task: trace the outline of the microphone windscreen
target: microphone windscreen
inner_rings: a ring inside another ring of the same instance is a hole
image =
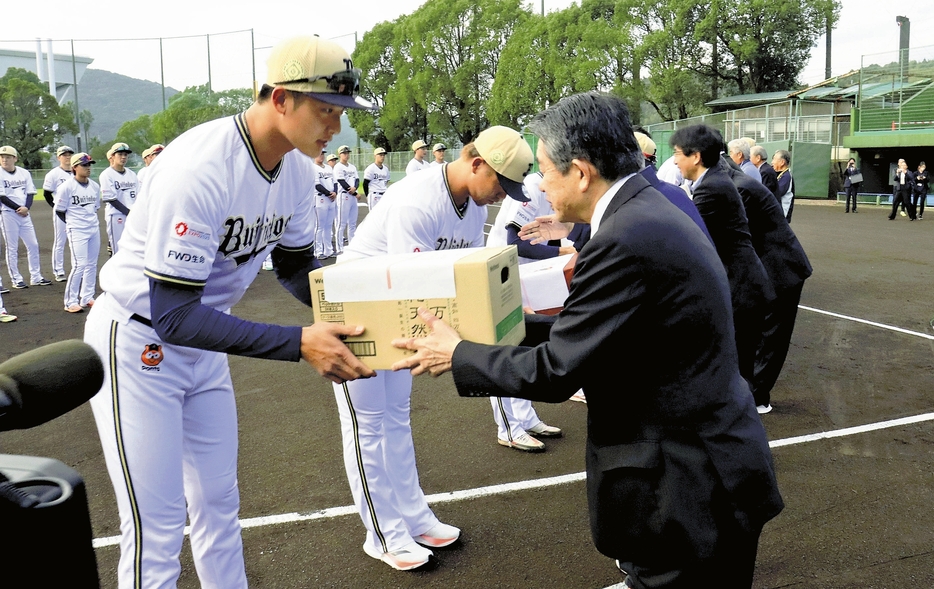
[[[104,377],[102,362],[96,351],[80,340],[67,340],[41,347],[14,357],[0,365],[0,375],[5,375],[15,383],[22,407],[17,411],[10,411],[0,419],[0,431],[31,428],[67,413],[87,401],[101,389]]]

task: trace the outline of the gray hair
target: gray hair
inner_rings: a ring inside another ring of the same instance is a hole
[[[750,160],[750,147],[748,142],[743,139],[736,139],[729,142],[728,145],[729,154],[731,155],[738,152],[742,154],[744,160]]]
[[[790,165],[791,156],[789,152],[785,150],[777,150],[773,156],[778,157],[785,161],[785,165]]]
[[[763,160],[767,161],[768,157],[767,151],[762,147],[757,145],[750,148],[750,159],[754,154]]]
[[[604,180],[613,181],[639,171],[644,163],[644,158],[634,135],[628,110],[624,102],[617,97],[596,92],[590,92],[569,96],[536,115],[529,124],[529,129],[540,138],[545,153],[561,174],[566,174],[574,158],[592,163]]]

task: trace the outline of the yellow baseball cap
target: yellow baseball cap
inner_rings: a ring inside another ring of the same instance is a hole
[[[379,155],[383,155],[387,153],[387,151],[383,148],[379,147],[374,150],[374,156]]]
[[[521,134],[510,128],[503,126],[494,126],[485,130],[478,135],[474,142],[476,150],[486,163],[496,171],[500,185],[511,198],[521,202],[526,202],[530,200],[523,190],[523,181],[533,165],[534,157],[530,147]]]
[[[416,151],[421,148],[427,148],[428,144],[422,140],[416,140],[412,145],[412,151]]]
[[[326,159],[326,161],[330,162],[330,161],[339,159],[339,157],[335,154],[329,154]]]
[[[16,149],[8,145],[0,147],[0,155],[5,155],[12,156],[18,158],[18,153]]]
[[[653,140],[643,133],[639,132],[634,132],[634,134],[642,152],[645,157],[654,157],[657,151],[657,146]]]
[[[267,61],[267,85],[279,87],[309,95],[323,102],[350,109],[373,109],[373,105],[358,96],[361,74],[361,70],[353,67],[353,63],[348,53],[336,43],[314,36],[302,36],[287,39],[274,47]]]

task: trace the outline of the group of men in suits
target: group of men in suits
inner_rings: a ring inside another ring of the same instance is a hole
[[[691,181],[692,199],[703,219],[729,277],[736,343],[739,354],[739,370],[749,384],[760,415],[771,411],[770,394],[786,358],[803,284],[812,272],[808,259],[787,221],[781,205],[769,189],[743,171],[734,158],[730,161],[722,156],[723,140],[718,131],[704,124],[679,129],[670,138],[677,164],[684,178]],[[737,140],[742,148],[748,151],[748,146],[743,140]]]
[[[741,375],[734,326],[736,298],[730,295],[739,266],[725,267],[714,233],[745,234],[746,242],[723,251],[754,266],[741,293],[772,301],[777,287],[753,273],[765,274],[756,254],[736,190],[717,162],[704,157],[707,179],[699,178],[700,194],[724,190],[735,209],[728,218],[706,226],[711,236],[639,174],[645,163],[624,102],[607,94],[587,93],[569,96],[535,116],[529,127],[539,139],[537,156],[543,176],[541,185],[560,222],[591,223],[591,239],[580,251],[566,304],[548,329],[534,329],[522,347],[491,346],[462,341],[455,331],[424,309],[419,312],[432,329],[429,337],[394,341],[395,345],[417,352],[393,368],[437,375],[451,370],[460,396],[505,396],[560,403],[582,387],[588,400],[587,492],[594,545],[626,574],[624,584],[635,589],[692,587],[710,584],[723,588],[750,588],[761,527],[783,509],[767,439],[746,379]],[[522,235],[533,240],[552,238],[556,223],[536,221],[523,228]],[[679,144],[682,155],[691,149]]]

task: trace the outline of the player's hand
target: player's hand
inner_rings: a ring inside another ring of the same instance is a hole
[[[330,323],[318,323],[303,328],[301,342],[301,355],[310,364],[324,377],[338,384],[363,377],[367,378],[375,376],[375,372],[358,360],[341,340],[341,336],[348,336],[359,335],[365,331],[363,326],[347,326]]]
[[[530,241],[532,245],[536,245],[544,243],[551,240],[561,239],[568,236],[573,227],[573,223],[564,223],[557,221],[555,214],[538,217],[533,221],[523,226],[519,232],[521,240]]]
[[[559,248],[559,255],[565,255],[578,253],[575,247],[573,246],[562,246],[560,247]]]
[[[419,317],[426,323],[430,330],[430,334],[425,337],[396,339],[391,342],[393,346],[403,349],[414,350],[416,354],[393,364],[392,370],[411,369],[411,374],[415,376],[428,372],[433,376],[438,376],[451,370],[453,353],[458,344],[462,341],[458,333],[452,328],[422,306],[418,309]]]
[[[24,206],[19,206],[21,207],[17,208],[15,212],[21,216],[24,217],[28,216],[29,212],[28,208]]]
[[[329,197],[332,202],[336,199],[337,195],[337,193],[335,192],[331,192],[333,193],[330,193]]]

